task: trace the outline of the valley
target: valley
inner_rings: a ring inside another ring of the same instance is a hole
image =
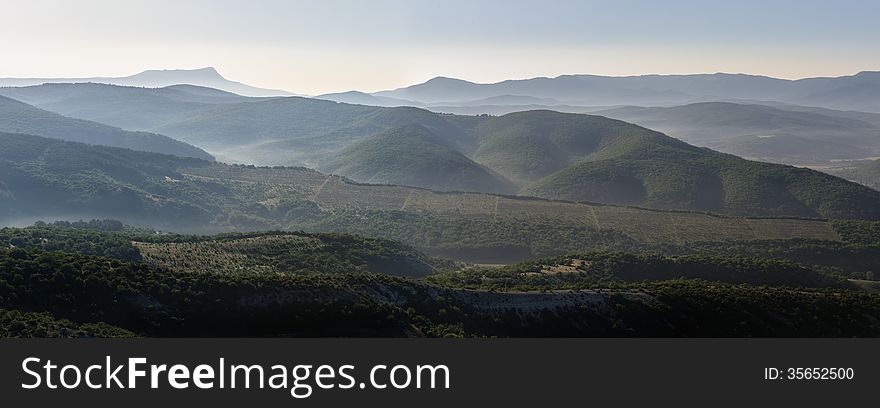
[[[7,337],[277,337],[300,336],[344,337],[743,336],[851,337],[880,335],[880,301],[875,286],[880,263],[880,194],[872,180],[872,163],[856,161],[876,153],[876,113],[833,110],[853,101],[808,107],[788,103],[812,95],[780,98],[783,102],[741,100],[689,103],[681,86],[638,91],[607,88],[595,96],[606,105],[541,92],[542,86],[562,80],[573,96],[606,79],[578,76],[505,84],[530,95],[494,94],[492,88],[443,79],[409,91],[323,96],[359,104],[283,95],[249,87],[250,97],[205,85],[217,72],[199,71],[193,84],[171,84],[156,72],[140,77],[156,87],[137,87],[134,79],[92,83],[50,83],[0,89],[0,228],[0,335]],[[765,79],[763,91],[745,85],[755,78],[723,76],[723,82],[745,87],[730,97],[767,97],[791,85]],[[433,112],[435,106],[458,106],[459,110],[526,105],[540,108],[474,116]],[[681,78],[702,92],[724,87],[705,78]],[[676,106],[613,106],[632,99]],[[569,107],[594,114],[556,112],[546,105]],[[442,96],[430,96],[437,85],[458,89]],[[828,173],[787,165],[810,162]],[[640,79],[644,83],[668,83],[669,77]]]

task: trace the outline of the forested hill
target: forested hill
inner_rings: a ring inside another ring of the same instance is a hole
[[[755,162],[693,146],[659,133],[623,122],[596,116],[534,111],[511,114],[490,120],[477,128],[482,142],[475,155],[483,163],[509,177],[527,182],[520,194],[556,199],[589,201],[666,208],[692,209],[739,215],[783,215],[812,217],[877,219],[880,215],[880,194],[863,186],[812,170],[774,164]]]
[[[126,222],[181,232],[211,232],[278,229],[352,233],[401,241],[428,252],[464,259],[494,262],[596,249],[625,249],[667,243],[748,241],[774,239],[805,239],[835,241],[841,239],[831,223],[823,220],[727,217],[697,212],[668,211],[489,194],[440,192],[403,186],[361,184],[305,168],[239,166],[115,148],[94,146],[24,135],[0,134],[0,141],[6,148],[0,151],[0,220],[5,223],[30,223],[39,219],[80,218],[116,218]]]
[[[512,193],[517,190],[516,186],[506,179],[455,150],[455,146],[451,144],[423,126],[413,124],[397,127],[374,135],[343,149],[337,153],[325,164],[321,165],[321,170],[376,184],[398,184],[424,187],[439,190],[470,191]]]
[[[210,268],[197,273],[178,273],[153,265],[72,253],[0,248],[0,336],[162,336],[166,337],[359,336],[389,337],[406,336],[596,336],[731,337],[764,336],[829,337],[878,336],[880,326],[874,317],[880,312],[879,295],[855,290],[830,288],[820,281],[809,287],[738,285],[694,279],[629,284],[572,291],[492,291],[464,289],[452,279],[441,279],[432,284],[375,273],[325,274],[247,273],[214,273]],[[721,260],[693,259],[690,269],[710,276]],[[775,274],[772,263],[763,271],[758,265],[750,268],[768,275]],[[632,265],[623,265],[619,270],[625,273]],[[663,264],[647,270],[664,270]],[[782,277],[789,273],[783,265]]]
[[[37,108],[19,101],[0,96],[0,132],[19,133],[90,144],[123,148],[211,160],[212,156],[204,151],[186,143],[159,134],[137,131],[129,131],[95,122],[71,118]]]
[[[877,218],[880,198],[877,192],[815,171],[750,161],[693,146],[639,126],[599,116],[541,111],[518,112],[498,117],[445,115],[410,107],[375,107],[296,97],[266,99],[194,94],[173,89],[147,90],[102,86],[100,92],[117,95],[111,110],[102,98],[90,97],[122,123],[141,123],[145,128],[195,144],[239,162],[277,165],[296,165],[338,172],[360,182],[376,182],[448,190],[467,190],[479,192],[506,192],[552,199],[577,200],[655,208],[706,211],[728,215],[845,218]],[[65,91],[88,100],[93,84],[65,85]],[[196,107],[169,108],[194,102]],[[28,91],[46,93],[49,88]]]
[[[872,218],[880,216],[880,196],[875,191],[817,172],[780,165],[754,162],[686,144],[665,135],[632,124],[598,116],[541,111],[518,112],[498,117],[464,117],[436,114],[416,108],[381,108],[298,98],[284,98],[245,104],[226,105],[161,128],[163,132],[194,143],[209,143],[224,154],[241,155],[251,162],[311,164],[351,175],[356,181],[369,182],[378,174],[384,183],[455,189],[399,170],[412,158],[402,157],[370,161],[369,170],[358,164],[368,152],[396,152],[420,139],[421,128],[407,125],[416,124],[436,135],[430,148],[423,144],[413,152],[428,161],[460,165],[464,171],[474,168],[471,161],[511,181],[520,194],[554,199],[579,200],[670,209],[683,209],[752,216],[775,216]],[[499,191],[498,184],[488,187],[479,183],[460,187]],[[451,161],[451,148],[470,160]],[[244,130],[250,136],[246,141],[238,137]],[[398,137],[390,138],[387,133],[391,128]],[[350,158],[353,168],[341,165]],[[456,171],[443,171],[451,179]]]
[[[830,172],[835,175],[866,185],[876,190],[880,190],[880,160],[875,160],[873,161],[860,163],[852,166],[836,169],[831,169]]]

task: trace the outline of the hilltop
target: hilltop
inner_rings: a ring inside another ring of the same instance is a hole
[[[511,114],[487,121],[477,129],[483,141],[475,156],[483,163],[509,178],[526,183],[520,194],[556,199],[638,205],[656,208],[681,208],[742,215],[789,215],[837,218],[873,218],[878,216],[871,202],[880,202],[876,192],[816,171],[773,164],[754,162],[690,145],[657,132],[622,122],[597,116],[566,114],[547,111],[537,111]]]
[[[398,184],[442,190],[473,191],[511,193],[516,191],[515,186],[507,180],[473,161],[455,149],[455,147],[423,126],[413,124],[394,128],[371,136],[342,149],[327,162],[320,166],[321,170],[345,176],[357,181],[376,184]]]

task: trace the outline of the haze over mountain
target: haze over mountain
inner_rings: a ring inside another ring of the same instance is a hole
[[[758,160],[796,164],[815,164],[838,160],[862,159],[866,157],[880,156],[880,126],[863,120],[872,114],[857,115],[852,112],[817,109],[811,112],[787,105],[776,107],[752,104],[738,104],[726,102],[706,102],[673,107],[626,107],[597,111],[596,114],[623,120],[663,132],[692,144],[709,147],[720,151]]]
[[[520,193],[539,197],[748,215],[861,216],[856,212],[836,206],[842,196],[861,204],[874,194],[849,183],[806,170],[755,163],[691,146],[654,131],[604,117],[539,111],[516,113],[499,117],[443,115],[412,107],[390,108],[339,103],[307,98],[240,99],[201,88],[198,95],[189,90],[124,88],[105,85],[75,84],[23,88],[31,97],[48,104],[60,94],[93,103],[62,102],[54,106],[93,106],[95,113],[110,109],[118,120],[134,125],[134,118],[146,118],[146,129],[200,146],[228,161],[266,165],[300,165],[343,174],[357,181],[408,185],[446,190]],[[670,110],[700,118],[699,124],[723,130],[724,123],[754,124],[751,134],[761,134],[772,126],[817,131],[815,150],[822,136],[833,130],[852,143],[872,139],[853,129],[872,130],[872,125],[858,119],[825,117],[820,114],[785,111],[770,107],[723,104],[700,104]],[[141,115],[150,105],[163,109],[167,114]],[[712,116],[702,110],[723,108]],[[118,95],[108,104],[106,94]],[[836,154],[846,149],[828,149]]]
[[[667,244],[672,241],[712,241],[803,238],[833,240],[839,239],[825,221],[796,219],[752,219],[723,217],[696,212],[674,212],[486,194],[438,192],[410,187],[363,184],[304,168],[233,166],[209,161],[70,142],[25,135],[0,133],[0,175],[0,221],[7,224],[46,217],[107,217],[179,231],[211,231],[283,229],[344,232],[397,239],[436,252],[456,253],[460,256],[490,259],[497,254],[520,259],[531,253],[544,255],[590,248],[626,247],[651,243]],[[824,179],[806,179],[814,192],[807,205],[819,206],[815,211],[799,212],[797,208],[756,208],[757,202],[749,203],[754,214],[810,215],[819,212],[830,216],[880,219],[880,193],[862,187],[854,189],[849,197],[826,192],[843,189],[826,174]],[[647,130],[646,138],[663,136]],[[841,181],[845,187],[857,185]]]
[[[96,121],[130,130],[152,130],[165,123],[191,115],[218,104],[244,102],[256,100],[219,90],[191,85],[174,85],[161,88],[146,88],[90,83],[78,83],[74,84],[48,84],[32,86],[0,88],[1,95],[33,105],[37,107],[67,116]]]
[[[440,190],[446,190],[512,193],[517,190],[514,184],[455,150],[456,147],[423,126],[413,124],[393,128],[352,144],[340,150],[319,169],[369,183],[380,184],[397,184],[422,187]]]
[[[620,105],[662,106],[678,105],[702,101],[741,100],[775,101],[836,109],[880,112],[880,72],[861,72],[855,75],[832,78],[822,77],[790,80],[743,74],[645,75],[639,76],[612,77],[592,75],[565,75],[553,78],[536,78],[521,80],[510,80],[488,84],[475,83],[458,79],[439,77],[420,84],[394,90],[375,92],[373,96],[421,102],[427,105],[472,106],[481,99],[516,96],[518,101],[524,98],[548,98],[556,101],[547,105],[597,106]],[[486,103],[486,105],[522,104],[511,101],[504,103]]]
[[[161,88],[176,85],[185,84],[213,88],[245,96],[263,97],[274,96],[288,96],[293,94],[286,91],[253,87],[242,83],[229,80],[220,75],[215,68],[211,67],[198,69],[148,70],[134,75],[123,77],[60,78],[0,78],[0,87],[18,87],[39,85],[47,83],[96,83],[149,88]]]
[[[137,131],[127,131],[111,126],[85,120],[71,118],[43,110],[15,100],[0,96],[0,132],[21,133],[98,145],[117,147],[212,160],[214,158],[204,151],[193,146],[159,134]]]
[[[375,106],[418,106],[437,112],[472,115],[477,114],[502,115],[515,112],[544,109],[572,113],[593,113],[617,118],[665,132],[690,143],[745,157],[778,163],[817,166],[841,160],[858,160],[878,156],[880,149],[880,96],[880,72],[865,72],[831,79],[822,77],[791,80],[740,74],[650,75],[622,77],[607,77],[592,75],[565,75],[553,78],[538,78],[483,84],[439,76],[424,83],[394,90],[365,94],[354,92],[318,97]]]
[[[863,0],[615,1],[411,1],[81,0],[8,2],[0,29],[0,78],[0,88],[0,337],[335,338],[581,338],[880,338],[880,71],[880,64],[880,2]],[[458,405],[542,405],[572,383],[581,403],[625,400],[585,377],[560,375],[551,389],[508,390],[484,384],[482,396]],[[497,368],[525,381],[554,367],[518,373],[531,362],[576,365],[600,374],[615,374],[592,362],[588,349],[557,353],[525,348]],[[285,365],[286,379],[267,378],[276,399],[325,397],[316,365],[305,380]],[[397,388],[449,388],[450,371],[413,365],[415,379],[405,387],[395,369],[382,382]],[[666,386],[641,387],[630,378],[609,378],[649,397],[668,395],[681,404],[696,383],[683,376]],[[231,371],[222,360],[220,377],[266,384],[260,366]],[[73,406],[102,405],[83,393],[57,393]],[[42,386],[72,380],[47,365]],[[757,406],[749,389],[719,396]],[[852,375],[856,362],[830,366],[840,379]],[[620,367],[631,357],[651,365],[653,355],[614,355]],[[423,394],[436,403],[459,396],[440,391]],[[855,400],[855,388],[825,399]],[[858,370],[866,399],[877,397]],[[787,396],[818,402],[810,393],[788,392]],[[376,397],[404,394],[366,392],[362,403]],[[704,370],[692,372],[709,380],[725,379]],[[145,67],[202,67],[145,71]],[[456,388],[465,378],[456,364]]]
[[[835,175],[870,187],[876,190],[880,190],[880,159],[871,161],[861,162],[846,166],[831,168],[826,171]]]

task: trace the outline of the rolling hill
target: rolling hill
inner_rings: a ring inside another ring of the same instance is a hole
[[[319,95],[314,98],[318,99],[327,100],[342,103],[375,106],[391,107],[402,106],[419,106],[423,105],[417,102],[400,100],[392,98],[381,97],[358,91],[347,91],[349,92],[332,93]]]
[[[860,291],[824,287],[820,289],[782,286],[732,285],[717,281],[673,280],[564,291],[492,291],[467,289],[468,283],[446,278],[442,285],[374,273],[319,273],[302,275],[283,273],[178,273],[150,264],[116,260],[89,255],[0,248],[0,322],[5,324],[0,335],[25,336],[50,335],[184,337],[310,337],[319,336],[416,337],[483,336],[526,337],[546,336],[743,337],[751,336],[806,337],[875,337],[880,331],[875,317],[880,311],[880,296]],[[686,272],[723,276],[731,265],[728,259],[691,259]],[[745,265],[744,279],[757,270],[767,280],[792,280],[789,266],[769,265]],[[619,268],[622,276],[634,272],[640,265],[630,261]],[[641,266],[648,272],[666,272],[667,264]],[[528,280],[523,288],[548,287]]]
[[[722,214],[756,216],[782,216],[874,219],[876,210],[877,193],[842,180],[806,170],[747,161],[683,143],[664,134],[605,117],[540,111],[520,112],[497,117],[438,114],[414,107],[381,107],[347,104],[308,98],[289,97],[214,104],[157,127],[156,131],[204,148],[225,160],[266,165],[297,165],[340,172],[356,180],[428,187],[447,190],[474,190],[480,192],[511,192],[545,198],[588,201],[658,208],[709,211]],[[816,114],[784,111],[764,106],[733,105],[738,116],[705,119],[714,124],[755,121],[810,128]],[[870,123],[850,118],[835,118],[822,123],[835,129],[872,128]],[[439,176],[424,169],[429,162],[445,165]],[[687,108],[716,110],[719,104],[699,104]],[[513,187],[495,181],[499,176],[513,183]],[[473,184],[464,182],[465,175],[478,177]],[[761,148],[754,141],[732,140]],[[752,112],[772,112],[768,118]],[[131,88],[124,91],[138,95],[138,89]],[[418,152],[418,164],[410,157]],[[411,148],[410,155],[398,154]]]
[[[428,129],[449,148],[513,182],[521,194],[554,199],[579,200],[660,208],[701,210],[726,214],[819,217],[873,217],[870,203],[878,198],[874,192],[844,181],[808,170],[751,162],[689,145],[659,133],[626,123],[598,116],[565,114],[548,111],[519,112],[498,117],[465,117],[435,114],[418,108],[385,108],[343,104],[299,98],[285,98],[245,104],[224,105],[209,112],[163,128],[162,132],[196,144],[208,143],[223,154],[268,164],[294,164],[319,167],[332,160],[340,163],[339,151],[354,155],[358,149],[344,150],[370,135],[401,125],[415,123]],[[395,166],[394,161],[378,160],[371,167],[375,169],[354,177],[365,181],[381,172],[378,166]],[[399,172],[391,172],[395,177],[382,176],[381,182],[395,184],[412,183]],[[851,211],[848,204],[837,205],[844,197],[860,209]],[[238,137],[241,133],[249,135],[244,146]],[[341,165],[327,165],[328,170],[341,169]],[[383,143],[399,143],[385,138]],[[846,123],[854,122],[849,119],[838,119]],[[436,183],[424,184],[440,188]]]
[[[473,161],[454,149],[455,147],[423,126],[413,124],[394,128],[374,135],[344,148],[325,164],[319,166],[320,170],[342,175],[357,181],[376,184],[398,184],[442,190],[475,191],[488,192],[511,193],[516,191],[516,187],[505,179]]]
[[[212,156],[202,150],[190,145],[159,134],[127,131],[99,123],[83,120],[70,118],[54,113],[39,109],[21,102],[0,96],[0,132],[21,133],[97,145],[110,146],[212,160]]]
[[[597,250],[668,249],[680,245],[692,249],[710,241],[727,248],[733,243],[786,240],[802,246],[804,242],[840,243],[852,235],[833,222],[812,219],[728,217],[698,212],[668,211],[489,194],[440,192],[412,187],[361,184],[305,168],[241,166],[21,135],[0,134],[0,175],[0,224],[29,224],[40,219],[114,218],[129,223],[180,232],[211,232],[272,229],[351,233],[400,241],[430,253],[474,261],[495,262]],[[821,246],[825,254],[851,249]],[[869,259],[864,254],[853,259]],[[857,205],[853,200],[842,204]]]
[[[93,83],[51,83],[37,86],[0,88],[0,95],[15,99],[48,111],[75,118],[95,121],[124,129],[149,131],[169,122],[182,119],[218,104],[245,102],[252,99],[214,89],[188,85],[175,85],[162,88],[142,88]]]
[[[9,87],[18,87],[39,85],[49,83],[96,83],[135,87],[158,88],[184,84],[213,88],[240,95],[260,97],[285,96],[293,95],[286,91],[253,87],[239,82],[231,81],[223,77],[212,67],[198,69],[148,70],[137,74],[125,77],[59,78],[0,78],[0,86]]]
[[[431,131],[443,144],[514,183],[521,194],[547,198],[645,206],[655,208],[689,209],[741,215],[781,215],[811,217],[874,217],[871,203],[880,198],[872,191],[813,171],[747,161],[690,145],[656,132],[623,122],[598,116],[567,114],[545,111],[522,112],[496,117],[462,117],[434,114],[418,108],[385,108],[343,104],[298,98],[286,98],[246,104],[229,105],[180,123],[162,128],[163,132],[193,143],[216,143],[235,140],[240,133],[249,134],[248,145],[223,150],[224,154],[236,153],[267,164],[301,164],[320,167],[329,160],[338,164],[325,167],[330,170],[342,169],[360,180],[367,180],[389,168],[380,179],[383,183],[408,184],[414,181],[398,170],[400,164],[385,157],[372,159],[371,170],[361,173],[340,164],[346,160],[339,152],[357,157],[368,152],[396,151],[394,146],[377,147],[377,143],[400,144],[404,136],[368,140],[371,149],[350,148],[369,135],[404,124],[416,123]],[[440,155],[431,160],[444,160],[451,152],[445,149],[426,149],[423,144],[421,151]],[[441,186],[433,182],[419,185]],[[854,203],[838,205],[842,200]]]
[[[594,114],[611,117],[654,129],[693,144],[740,156],[774,162],[797,164],[815,164],[844,159],[858,159],[880,155],[880,127],[843,112],[830,110],[815,112],[798,111],[793,107],[773,107],[762,105],[721,102],[706,102],[673,107],[627,107],[598,111]]]
[[[473,149],[473,141],[465,130],[449,121],[443,116],[421,109],[409,107],[386,108],[345,104],[309,98],[289,97],[237,104],[223,105],[182,120],[157,128],[159,132],[200,146],[236,161],[266,165],[304,165],[313,167],[330,156],[334,151],[379,132],[403,125],[418,124],[425,127],[464,152]]]
[[[880,191],[880,160],[865,162],[861,162],[848,166],[828,169],[827,171],[832,174],[867,186]]]
[[[513,180],[526,183],[520,193],[545,198],[636,205],[654,208],[680,208],[743,215],[790,215],[838,218],[876,217],[872,202],[880,202],[880,195],[861,186],[811,170],[751,161],[693,146],[651,130],[598,116],[567,114],[545,111],[534,111],[511,114],[489,120],[476,129],[482,142],[475,155],[477,161]]]
[[[821,77],[790,80],[743,74],[645,75],[639,76],[609,77],[593,75],[564,75],[553,78],[536,78],[520,80],[508,80],[489,84],[475,83],[453,78],[437,77],[424,83],[398,89],[373,93],[374,96],[414,101],[430,105],[465,106],[475,100],[513,95],[537,98],[550,98],[564,105],[585,106],[633,105],[646,106],[669,106],[700,102],[731,100],[771,101],[846,110],[879,112],[880,72],[861,72],[855,75],[832,78]]]
[[[173,169],[185,163],[211,163],[204,160],[123,149],[90,145],[26,135],[0,133],[0,142],[4,147],[0,152],[0,203],[0,217],[7,223],[20,217],[43,214],[53,214],[58,217],[81,214],[105,214],[109,217],[117,216],[136,221],[156,221],[163,225],[172,225],[178,222],[191,223],[207,223],[213,218],[205,208],[173,198],[161,195],[162,185],[165,175],[174,175]]]

